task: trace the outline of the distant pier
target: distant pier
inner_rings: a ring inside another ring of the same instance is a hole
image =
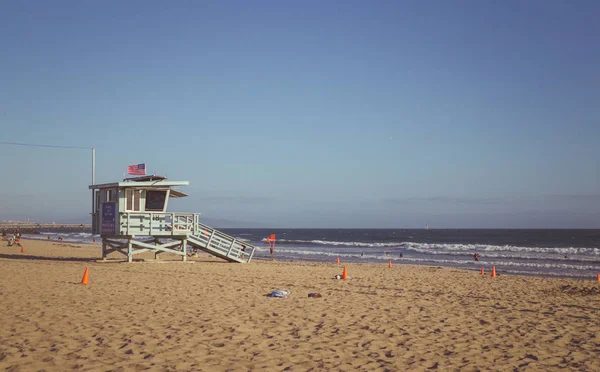
[[[18,231],[25,234],[37,234],[43,231],[47,230],[59,232],[84,231],[88,231],[91,230],[91,224],[48,224],[26,223],[0,223],[0,231],[10,232],[14,232]]]

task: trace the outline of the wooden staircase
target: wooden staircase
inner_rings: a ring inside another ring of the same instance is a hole
[[[228,235],[204,225],[200,224],[201,226],[198,230],[199,233],[187,235],[187,240],[188,244],[205,252],[231,262],[246,263],[250,262],[255,251],[255,247],[245,242],[236,239]]]

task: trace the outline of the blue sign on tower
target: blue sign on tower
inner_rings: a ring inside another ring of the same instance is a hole
[[[102,212],[101,233],[102,235],[107,234],[115,234],[116,224],[116,202],[108,202],[102,204]]]

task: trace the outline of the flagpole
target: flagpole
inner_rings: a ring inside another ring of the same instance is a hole
[[[92,148],[92,185],[95,185],[95,148]],[[94,190],[92,187],[92,217],[95,211],[95,203]]]

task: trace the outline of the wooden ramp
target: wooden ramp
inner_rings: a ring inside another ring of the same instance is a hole
[[[240,241],[230,236],[212,228],[202,225],[204,229],[195,235],[191,234],[187,236],[187,240],[188,244],[205,252],[231,262],[246,263],[250,262],[254,253],[255,247],[246,242]]]

